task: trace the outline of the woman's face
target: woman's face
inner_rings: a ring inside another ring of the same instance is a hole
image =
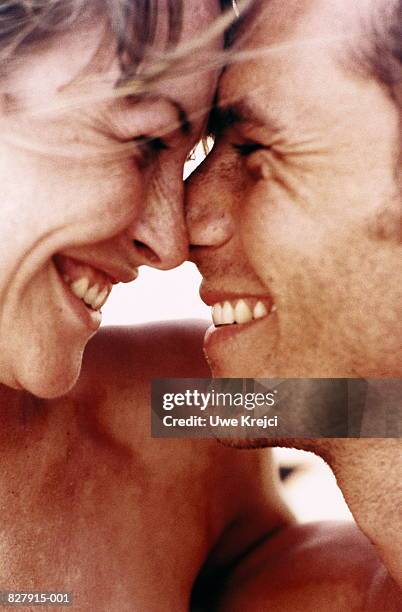
[[[401,376],[402,288],[401,200],[396,178],[400,176],[400,127],[398,109],[387,90],[370,71],[357,63],[366,57],[367,33],[364,25],[375,23],[377,2],[362,0],[353,4],[345,0],[330,3],[319,0],[273,0],[263,4],[244,27],[244,48],[254,56],[252,60],[234,64],[225,71],[217,90],[216,143],[209,157],[190,179],[188,190],[188,221],[193,258],[204,277],[200,295],[212,309],[216,325],[206,337],[206,351],[216,376],[294,377]],[[255,52],[267,48],[265,54]]]
[[[1,84],[0,133],[0,174],[1,196],[0,219],[0,383],[45,397],[60,395],[73,385],[79,373],[83,349],[100,324],[100,309],[114,283],[134,280],[140,265],[146,264],[165,269],[178,265],[186,256],[187,240],[182,218],[182,173],[186,157],[200,136],[216,85],[216,75],[204,72],[161,82],[149,99],[116,98],[114,84],[119,75],[118,61],[98,51],[105,29],[91,25],[62,36],[41,46],[31,48]],[[191,40],[217,17],[220,8],[215,0],[207,0],[190,7],[186,2],[182,40]],[[139,144],[127,154],[127,144],[135,141]],[[222,42],[214,40],[210,47],[217,48]]]

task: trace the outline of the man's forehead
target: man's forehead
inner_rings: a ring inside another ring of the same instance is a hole
[[[257,9],[242,26],[243,31],[235,45],[234,60],[227,68],[221,79],[218,95],[218,105],[226,111],[229,106],[239,118],[251,117],[255,124],[266,122],[265,110],[268,106],[272,108],[276,100],[281,99],[283,108],[287,106],[287,99],[282,96],[292,96],[296,99],[309,95],[308,88],[310,82],[316,89],[320,72],[327,78],[330,73],[339,77],[339,70],[344,58],[350,56],[354,50],[358,48],[362,39],[361,15],[357,10],[354,29],[339,25],[344,11],[351,14],[343,0],[335,0],[331,5],[338,5],[335,12],[323,5],[328,4],[319,0],[289,0],[285,5],[277,0],[273,0],[262,7]],[[365,1],[366,10],[370,9],[370,1]],[[304,92],[299,90],[305,80]]]
[[[315,45],[318,46],[337,41],[342,42],[343,38],[353,36],[362,31],[362,24],[370,20],[373,14],[375,5],[373,0],[357,0],[353,4],[346,0],[289,0],[285,3],[281,0],[271,0],[268,2],[256,3],[255,8],[244,21],[239,28],[236,45],[236,49],[266,48],[270,50],[271,56],[280,55],[284,56],[289,52],[304,44],[313,50]],[[395,0],[387,0],[391,3]]]

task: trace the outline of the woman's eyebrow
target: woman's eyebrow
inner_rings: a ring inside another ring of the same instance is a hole
[[[178,121],[178,127],[184,135],[191,135],[193,132],[193,125],[190,120],[187,112],[183,105],[175,99],[165,94],[137,94],[135,95],[129,95],[125,96],[126,101],[134,105],[146,101],[165,101],[175,109]]]
[[[188,113],[182,105],[176,100],[167,96],[163,97],[174,106],[176,110],[180,124],[180,129],[184,135],[191,135],[193,131],[193,126],[189,119]]]

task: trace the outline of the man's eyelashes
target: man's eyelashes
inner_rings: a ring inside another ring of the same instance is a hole
[[[207,135],[215,140],[217,137],[221,137],[228,130],[243,123],[244,119],[235,108],[230,107],[224,108],[216,107],[211,111],[207,127]],[[246,142],[243,144],[232,144],[233,148],[242,156],[246,157],[259,150],[266,148],[264,145],[256,142]]]

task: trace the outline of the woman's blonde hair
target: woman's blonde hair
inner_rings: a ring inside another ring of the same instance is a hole
[[[25,52],[35,51],[35,46],[62,35],[96,19],[102,18],[105,22],[107,39],[112,35],[114,55],[118,57],[121,68],[121,76],[115,84],[115,95],[119,97],[152,95],[155,87],[162,80],[221,67],[226,63],[230,54],[227,50],[207,52],[208,43],[225,32],[229,31],[242,9],[252,4],[255,0],[220,0],[223,14],[194,40],[180,43],[185,0],[0,0],[0,74],[12,73],[14,66],[24,61]],[[96,102],[105,92],[92,87],[93,82],[97,83],[97,76],[83,75],[83,83],[87,78],[89,86],[78,93],[73,91],[70,98],[65,97],[58,102],[40,109],[28,109],[28,112],[62,112],[71,108],[80,111],[84,105]],[[168,29],[164,50],[160,44],[153,46],[157,32],[158,19],[161,11],[168,17]],[[99,40],[99,50],[105,42],[109,48],[109,41]],[[28,141],[20,145],[30,146]],[[128,147],[124,146],[123,155]]]
[[[42,42],[48,38],[56,36],[73,28],[88,17],[94,17],[101,15],[106,19],[115,38],[117,53],[122,62],[135,66],[141,61],[144,49],[152,44],[154,40],[160,2],[156,0],[5,0],[0,3],[0,57],[4,60],[11,60],[15,54],[36,42]],[[169,22],[167,43],[173,45],[178,39],[180,35],[183,7],[183,0],[165,0]]]
[[[146,50],[152,46],[155,38],[158,16],[162,0],[0,0],[0,63],[10,62],[18,52],[37,42],[41,42],[51,37],[56,36],[73,28],[86,18],[101,15],[105,18],[116,43],[116,52],[125,71],[134,73],[136,67],[140,64]],[[164,11],[168,16],[168,33],[165,48],[172,49],[179,40],[181,32],[184,0],[164,0],[162,4]],[[223,9],[234,7],[237,0],[219,0]]]

